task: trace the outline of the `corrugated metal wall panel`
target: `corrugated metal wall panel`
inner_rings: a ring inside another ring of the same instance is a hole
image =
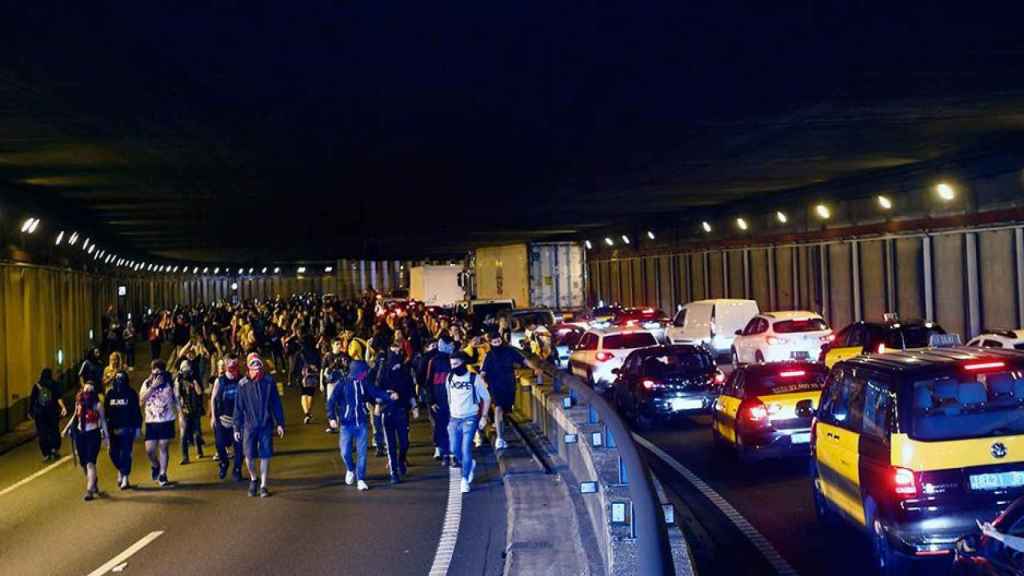
[[[829,269],[828,270],[829,309],[826,317],[831,325],[841,327],[848,325],[853,321],[854,313],[852,286],[852,265],[851,244],[846,242],[827,245]]]
[[[768,250],[763,248],[756,248],[750,250],[749,256],[750,260],[750,275],[751,297],[757,301],[760,310],[770,311],[772,307],[770,292],[769,268],[768,259]]]
[[[895,241],[895,261],[894,265],[896,286],[896,310],[902,318],[913,319],[919,319],[925,317],[924,302],[923,265],[922,261],[923,253],[921,238],[903,238]]]
[[[744,263],[744,250],[733,250],[726,252],[726,261],[728,268],[728,297],[733,298],[746,298],[745,290]]]
[[[964,238],[962,234],[937,235],[933,239],[933,254],[935,285],[936,319],[947,331],[961,334],[966,340],[966,302],[964,282],[965,277],[963,256]]]
[[[877,240],[859,242],[860,260],[862,311],[863,320],[871,321],[881,321],[886,310],[885,266],[884,255],[884,242]]]
[[[673,257],[669,256],[661,256],[657,258],[659,289],[658,307],[670,315],[675,308],[677,301],[675,294],[672,267]]]
[[[983,263],[979,276],[980,280],[982,311],[982,328],[990,330],[1017,329],[1016,271],[1014,245],[1014,233],[1010,230],[1000,230],[979,233],[979,262]]]
[[[791,247],[781,247],[774,250],[775,268],[776,305],[775,308],[779,310],[788,310],[793,309],[793,305],[795,292],[794,280],[794,258],[795,248]]]
[[[715,251],[708,254],[707,262],[708,266],[708,298],[721,298],[726,297],[725,292],[723,272],[724,268],[723,265],[724,253],[720,251]]]

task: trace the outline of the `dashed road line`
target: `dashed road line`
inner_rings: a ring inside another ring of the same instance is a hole
[[[49,472],[72,459],[70,455],[66,455],[55,462],[31,475],[0,491],[0,498],[33,480]]]
[[[89,574],[88,576],[101,576],[118,567],[124,569],[122,565],[132,556],[163,534],[163,531],[153,531],[132,545],[124,551]]]
[[[798,576],[796,570],[783,558],[769,541],[744,517],[726,500],[695,474],[667,453],[646,439],[634,433],[633,437],[635,441],[655,455],[683,477],[706,498],[714,504],[719,510],[751,543],[780,576]]]
[[[460,468],[449,468],[450,478],[447,508],[441,536],[429,574],[431,576],[446,576],[450,567],[458,537],[461,520],[462,509],[461,476]]]

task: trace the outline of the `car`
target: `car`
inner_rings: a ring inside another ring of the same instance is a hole
[[[515,301],[511,299],[504,299],[502,300],[472,300],[460,302],[456,309],[460,316],[466,317],[471,321],[473,328],[478,330],[489,329],[496,326],[497,322],[497,316],[504,311],[515,308]]]
[[[790,360],[816,360],[819,356],[822,345],[829,342],[832,337],[832,331],[822,317],[816,313],[808,311],[782,311],[762,313],[751,319],[743,330],[737,330],[732,349],[732,361],[734,365],[757,362],[770,362]]]
[[[510,332],[510,342],[514,347],[521,348],[521,341],[528,336],[528,330],[532,327],[544,326],[549,328],[556,323],[555,314],[548,308],[535,308],[533,309],[512,309],[502,310],[498,315],[498,321],[505,319]]]
[[[659,420],[664,420],[672,417],[708,413],[717,395],[718,386],[724,381],[724,375],[717,368],[714,360],[704,347],[693,345],[662,345],[634,351],[627,356],[621,368],[613,370],[617,377],[613,385],[613,398],[619,412],[628,417],[637,429],[646,429]]]
[[[605,323],[610,324],[614,319],[616,315],[622,308],[618,304],[606,305],[608,306],[603,305],[593,308],[589,316],[589,320],[590,324],[601,324]]]
[[[948,565],[956,543],[964,536],[977,531],[976,520],[995,517],[1015,498],[1024,495],[1024,351],[956,346],[891,352],[851,358],[835,363],[826,380],[811,436],[811,488],[816,515],[824,526],[843,522],[861,531],[871,541],[876,565],[882,574],[903,574],[917,569],[914,565],[929,559]]]
[[[817,406],[828,370],[820,363],[805,361],[789,361],[767,364],[753,364],[736,367],[725,382],[712,410],[712,438],[716,451],[732,450],[743,463],[766,459],[793,456],[806,456],[809,452],[810,434],[813,417],[807,408]]]
[[[636,307],[632,308],[624,308],[615,312],[612,323],[616,325],[636,325],[650,328],[654,325],[661,326],[668,323],[669,319],[667,315],[661,310],[651,307]]]
[[[1024,497],[1015,500],[996,518],[991,521],[992,528],[1002,536],[996,538],[994,534],[970,534],[960,539],[955,546],[953,576],[1018,576],[1024,573],[1024,553],[1020,550],[1009,547],[1002,541],[1008,536],[1024,539]]]
[[[866,354],[883,353],[887,351],[925,348],[930,345],[933,336],[948,334],[938,323],[919,320],[901,321],[893,315],[886,315],[885,321],[881,322],[858,321],[849,325],[837,333],[833,340],[822,345],[819,359],[829,367],[842,360]]]
[[[967,342],[966,346],[992,348],[1006,348],[1024,350],[1024,330],[1019,329],[1017,330],[993,331],[986,331]]]
[[[559,324],[551,328],[553,344],[557,354],[558,367],[563,368],[568,368],[569,357],[583,335],[587,330],[574,324]]]
[[[582,378],[600,393],[607,393],[617,376],[613,370],[620,368],[625,358],[634,350],[658,345],[657,338],[651,331],[634,327],[608,327],[588,330],[582,337],[570,356],[569,365],[572,373]]]
[[[690,302],[682,306],[665,332],[670,343],[694,343],[703,344],[708,347],[716,357],[730,355],[736,331],[744,328],[751,319],[760,312],[755,300],[731,299],[715,299]]]

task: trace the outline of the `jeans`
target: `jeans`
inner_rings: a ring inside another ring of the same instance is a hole
[[[478,424],[478,417],[474,415],[466,418],[451,418],[448,427],[450,447],[461,463],[461,474],[463,479],[468,480],[473,467],[473,440]]]
[[[182,454],[183,458],[187,459],[189,454],[189,446],[194,444],[196,446],[198,455],[202,455],[202,448],[205,444],[202,437],[201,424],[201,415],[196,414],[194,415],[185,415],[183,419],[184,423],[181,445]]]
[[[234,429],[225,427],[218,421],[214,425],[215,444],[217,453],[219,457],[219,464],[222,469],[228,468],[229,458],[227,452],[228,446],[232,446],[234,464],[233,471],[240,471],[242,465],[243,451],[240,443],[234,439]]]
[[[349,472],[355,471],[357,480],[365,480],[366,472],[366,463],[368,439],[368,429],[365,422],[361,423],[342,426],[340,437],[340,446],[341,456],[346,467]],[[356,443],[357,457],[357,463],[352,462],[352,442],[354,439]]]
[[[126,476],[130,475],[132,467],[133,444],[137,433],[137,429],[131,428],[119,428],[111,431],[109,439],[109,453],[111,460],[115,467],[122,475]]]
[[[400,476],[405,465],[409,444],[409,416],[406,410],[397,410],[392,413],[385,414],[383,418],[383,431],[385,443],[387,450],[389,469],[392,477],[396,478]]]
[[[429,414],[432,423],[433,441],[442,456],[446,456],[451,454],[451,446],[449,442],[449,432],[448,428],[450,417],[446,406],[439,406],[436,412],[431,411]]]

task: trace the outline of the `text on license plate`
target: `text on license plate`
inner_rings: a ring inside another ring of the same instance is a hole
[[[808,359],[810,355],[807,351],[794,351],[790,354],[792,359]]]
[[[970,475],[970,486],[972,490],[998,490],[1008,488],[1024,487],[1024,471],[1013,471],[1007,472]]]
[[[810,432],[802,432],[800,433],[795,433],[790,435],[790,440],[792,444],[804,444],[809,443],[810,437]]]
[[[700,409],[703,408],[704,404],[702,399],[694,399],[676,398],[671,400],[671,407],[674,411]]]

